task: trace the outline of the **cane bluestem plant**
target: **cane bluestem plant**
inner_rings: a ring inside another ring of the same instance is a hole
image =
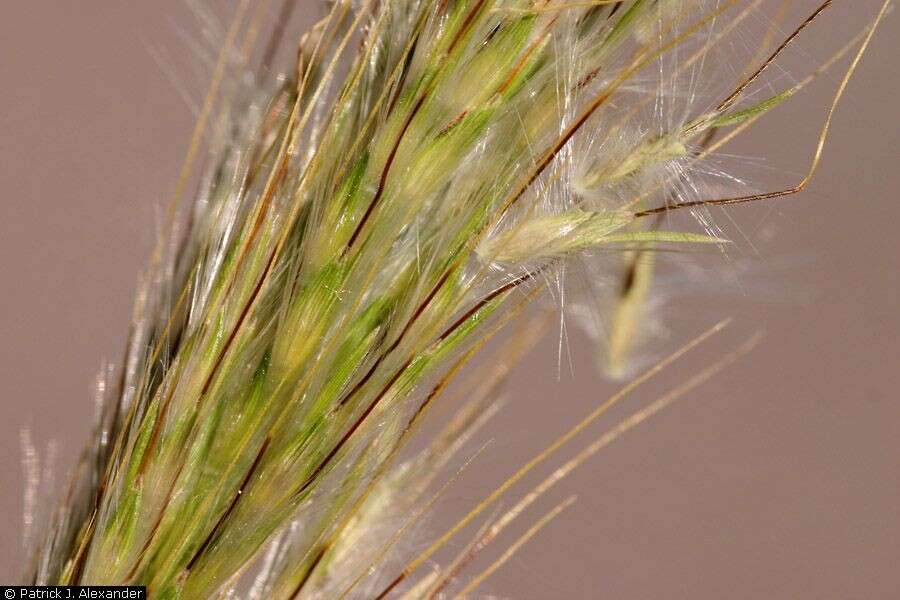
[[[609,371],[622,375],[644,315],[654,252],[661,248],[721,248],[727,243],[705,208],[787,195],[802,188],[756,195],[697,197],[697,168],[720,144],[803,87],[810,78],[761,97],[756,83],[828,2],[785,39],[762,43],[757,61],[715,99],[706,94],[730,57],[728,39],[763,0],[592,0],[337,0],[299,43],[295,65],[274,81],[250,67],[260,13],[240,1],[197,130],[209,132],[207,164],[191,203],[176,198],[138,298],[127,353],[119,376],[106,382],[100,428],[35,559],[31,580],[40,583],[131,583],[147,585],[153,598],[204,598],[230,594],[253,598],[326,598],[398,595],[429,597],[443,593],[471,552],[443,570],[417,573],[432,549],[397,574],[379,568],[382,556],[423,512],[435,479],[472,432],[489,418],[502,368],[491,370],[472,390],[469,401],[424,450],[398,463],[398,454],[424,415],[476,351],[575,258],[622,279],[609,303],[599,306],[609,326],[603,340]],[[658,216],[685,207],[694,210],[703,227],[696,231],[665,228]],[[498,519],[471,549],[477,552],[531,501]],[[836,57],[857,50],[838,97],[874,30],[874,24]],[[268,65],[283,41],[277,27],[262,60]],[[200,144],[197,134],[179,188],[183,190]],[[525,539],[565,507],[565,503],[535,523]]]

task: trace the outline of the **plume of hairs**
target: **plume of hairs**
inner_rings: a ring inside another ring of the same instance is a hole
[[[612,300],[593,306],[609,325],[602,343],[611,373],[623,374],[644,314],[652,263],[643,259],[664,247],[722,248],[726,241],[703,207],[796,193],[805,183],[781,193],[711,199],[694,196],[700,163],[717,149],[716,132],[740,130],[803,87],[808,79],[760,101],[754,84],[829,1],[786,39],[763,43],[759,62],[723,89],[719,66],[730,63],[728,37],[763,1],[715,0],[335,0],[299,43],[295,63],[278,78],[269,75],[284,29],[277,23],[258,68],[251,65],[264,10],[239,1],[166,223],[138,296],[126,355],[117,376],[103,379],[103,409],[98,431],[37,551],[29,579],[40,584],[143,584],[154,598],[203,598],[229,594],[251,598],[329,598],[399,594],[423,598],[438,595],[467,559],[411,582],[421,559],[398,575],[379,568],[385,551],[431,506],[430,489],[453,455],[490,416],[509,362],[499,362],[476,377],[463,408],[423,450],[403,462],[397,456],[417,426],[476,352],[577,257],[605,274]],[[656,215],[690,206],[704,226],[697,231],[665,230]],[[506,359],[527,349],[543,329],[535,325],[502,350]],[[197,194],[183,198],[206,136],[208,148]],[[858,50],[840,92],[874,31],[874,24],[841,55]],[[528,537],[565,507],[565,503],[538,522]]]

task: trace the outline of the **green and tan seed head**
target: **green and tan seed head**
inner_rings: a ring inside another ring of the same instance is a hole
[[[636,252],[650,252],[661,246],[722,244],[718,235],[651,228],[639,211],[678,195],[702,133],[749,122],[793,94],[793,89],[752,105],[739,97],[715,110],[691,104],[681,87],[715,74],[715,63],[727,62],[727,23],[755,9],[755,3],[684,1],[561,2],[552,0],[350,0],[330,3],[327,16],[300,40],[296,64],[283,67],[287,77],[272,82],[241,60],[231,66],[235,81],[221,99],[199,194],[180,211],[141,292],[121,387],[109,390],[102,434],[111,441],[90,451],[88,478],[78,482],[41,552],[32,578],[40,583],[138,583],[148,585],[153,598],[204,598],[240,588],[242,575],[252,566],[259,574],[246,591],[250,598],[330,598],[359,594],[361,580],[379,582],[378,553],[403,526],[404,513],[423,503],[429,486],[481,417],[466,409],[421,455],[393,465],[429,403],[437,402],[458,361],[489,338],[542,281],[537,275],[577,256],[614,254],[613,279],[625,270]],[[630,294],[608,309],[611,335],[605,344],[614,373],[623,373],[653,273],[642,266]],[[253,29],[239,17],[222,56],[233,60],[240,36]]]

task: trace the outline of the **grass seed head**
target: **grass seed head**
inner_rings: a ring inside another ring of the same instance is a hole
[[[142,583],[158,598],[201,598],[240,588],[242,572],[256,566],[249,597],[336,597],[378,582],[381,556],[362,549],[389,548],[404,514],[420,504],[437,473],[481,420],[465,412],[425,452],[397,463],[398,454],[450,377],[531,295],[512,293],[519,288],[539,289],[537,273],[557,268],[575,255],[616,257],[599,263],[613,281],[624,275],[631,283],[604,312],[611,332],[606,343],[612,373],[623,374],[646,309],[653,268],[633,262],[661,245],[722,243],[717,232],[661,231],[640,209],[677,200],[692,182],[707,132],[749,123],[793,93],[793,89],[753,105],[741,80],[722,90],[719,66],[729,62],[729,28],[760,4],[693,0],[566,2],[554,0],[362,0],[331,2],[326,16],[300,39],[295,62],[277,81],[260,74],[236,48],[256,27],[239,12],[222,52],[232,72],[209,129],[209,157],[195,201],[173,209],[174,217],[141,291],[120,385],[108,387],[98,438],[38,556],[32,579],[39,583]],[[722,93],[725,102],[706,96],[701,106],[698,91]],[[428,576],[409,592],[431,588]]]

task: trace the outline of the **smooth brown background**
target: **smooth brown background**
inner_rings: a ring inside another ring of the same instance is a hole
[[[523,520],[532,521],[567,494],[578,493],[580,500],[485,584],[485,592],[515,598],[757,598],[900,599],[900,284],[898,118],[900,28],[895,15],[881,29],[837,116],[821,170],[807,192],[799,198],[729,211],[759,250],[744,250],[739,262],[750,265],[742,292],[692,294],[676,301],[671,341],[685,340],[726,314],[738,317],[734,330],[708,345],[582,437],[563,456],[761,328],[768,333],[761,347],[721,376],[593,459]],[[22,472],[19,430],[30,425],[41,449],[53,438],[61,445],[57,469],[63,473],[72,463],[92,423],[91,384],[103,358],[116,362],[123,344],[135,282],[155,236],[160,208],[172,189],[194,117],[147,46],[167,48],[174,75],[197,103],[209,73],[186,43],[199,29],[182,0],[143,2],[36,0],[0,4],[0,483],[0,581],[11,581],[21,567]],[[447,495],[439,517],[424,533],[432,533],[483,495],[488,488],[616,388],[594,373],[590,348],[576,333],[571,341],[574,377],[566,365],[558,381],[554,335],[516,373],[508,406],[491,429],[494,441]],[[803,171],[838,73],[775,113],[729,152],[767,158],[751,182],[762,189],[796,181]],[[802,41],[798,75],[854,33],[879,8],[877,1],[844,1]],[[230,3],[210,3],[215,13],[226,17]],[[304,0],[299,7],[309,16],[319,9]]]

